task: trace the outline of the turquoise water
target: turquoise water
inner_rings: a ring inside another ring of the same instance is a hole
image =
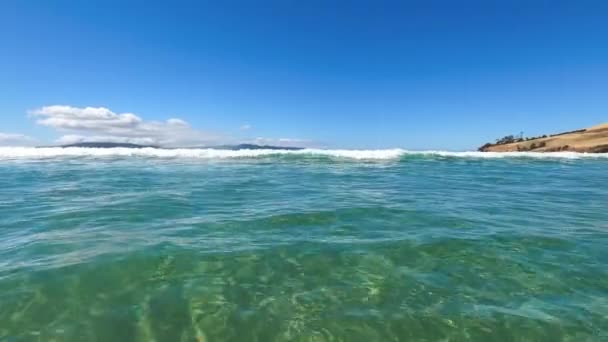
[[[441,153],[410,154],[399,151],[349,153],[307,153],[222,155],[188,152],[160,156],[145,152],[68,151],[0,150],[0,341],[597,341],[608,340],[608,158],[569,154],[509,156]]]

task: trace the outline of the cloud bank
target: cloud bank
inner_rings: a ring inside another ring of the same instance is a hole
[[[171,147],[184,146],[201,146],[218,143],[223,137],[192,128],[188,122],[178,118],[171,118],[165,121],[147,121],[132,113],[116,113],[107,108],[101,107],[76,107],[61,105],[40,107],[30,113],[37,118],[37,123],[44,126],[50,127],[64,134],[56,142],[60,144],[70,144],[82,142],[97,142],[102,141],[107,142],[130,143],[145,145],[154,145]]]
[[[59,133],[60,137],[55,140],[55,144],[67,145],[85,142],[104,142],[127,143],[165,147],[200,147],[244,143],[263,145],[309,147],[318,147],[315,143],[309,140],[286,138],[262,138],[245,137],[237,138],[218,134],[214,134],[194,128],[187,122],[179,118],[171,118],[165,121],[157,121],[145,120],[135,113],[117,113],[105,107],[78,107],[66,105],[53,105],[42,107],[29,112],[30,116],[35,118],[37,124],[51,128]],[[0,133],[0,145],[7,146],[20,146],[33,145],[37,140],[24,135],[16,134]],[[253,129],[252,125],[246,123],[238,128],[242,133]]]
[[[36,140],[33,138],[22,134],[10,133],[4,133],[0,132],[0,146],[29,146],[35,144]]]

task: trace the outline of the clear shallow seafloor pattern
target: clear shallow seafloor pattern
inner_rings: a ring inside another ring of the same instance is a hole
[[[0,159],[0,341],[608,341],[608,158],[532,157],[483,158],[474,155],[404,154],[359,158],[312,154],[205,157],[102,155],[6,156]]]

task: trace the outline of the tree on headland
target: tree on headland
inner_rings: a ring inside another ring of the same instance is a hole
[[[512,135],[508,135],[504,137],[496,140],[496,144],[499,145],[512,143],[516,142],[516,138]]]

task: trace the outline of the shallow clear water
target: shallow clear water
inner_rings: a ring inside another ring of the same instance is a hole
[[[476,155],[407,154],[401,153],[367,155],[362,159],[341,155],[301,154],[207,157],[124,155],[0,155],[0,341],[526,341],[608,341],[608,158],[540,157],[487,158]]]

